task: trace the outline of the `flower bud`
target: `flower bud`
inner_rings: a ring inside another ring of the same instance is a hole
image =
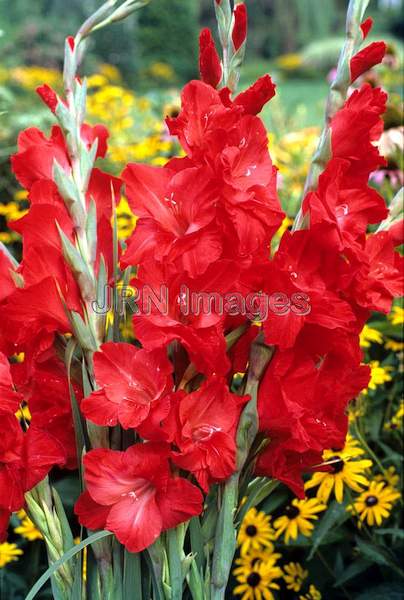
[[[200,49],[199,64],[201,79],[206,83],[216,88],[222,78],[222,68],[219,56],[216,49],[212,35],[209,29],[206,28],[201,31],[199,41]]]
[[[232,38],[234,47],[236,51],[240,48],[245,41],[247,36],[247,10],[246,5],[243,3],[237,5],[234,10],[234,24],[232,34]]]

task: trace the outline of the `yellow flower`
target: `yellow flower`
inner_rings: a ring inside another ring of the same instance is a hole
[[[17,547],[17,545],[13,543],[3,542],[5,543],[0,543],[0,568],[2,568],[9,563],[13,561],[17,561],[19,556],[23,554],[23,551]]]
[[[44,539],[41,533],[30,519],[25,513],[25,511],[19,511],[19,518],[21,519],[21,523],[18,527],[14,528],[14,532],[20,535],[29,541],[33,541],[39,539]],[[22,512],[24,516],[20,516]]]
[[[384,343],[384,348],[388,350],[392,350],[394,352],[400,352],[404,350],[404,342],[393,340],[395,339],[387,338],[387,340],[385,344]]]
[[[32,416],[29,409],[28,405],[23,405],[15,414],[15,415],[20,421],[24,421],[28,422],[31,421]]]
[[[354,460],[364,454],[364,450],[358,446],[358,442],[348,434],[345,446],[342,450],[336,450],[332,449],[324,451],[323,455],[324,463],[331,467],[331,472],[315,472],[305,485],[305,490],[319,486],[317,492],[317,498],[323,502],[327,503],[333,489],[337,502],[342,503],[344,494],[344,485],[357,492],[361,492],[364,486],[368,485],[368,480],[364,474],[372,465],[372,461],[368,459]]]
[[[404,409],[404,401],[401,401],[399,408],[395,414],[393,416],[390,421],[384,424],[384,428],[388,430],[397,430],[402,429],[403,425]]]
[[[253,550],[261,550],[265,547],[270,548],[274,547],[270,541],[275,539],[275,533],[270,523],[271,517],[266,515],[264,512],[258,512],[254,507],[247,512],[240,527],[240,528],[237,540],[240,547],[241,547],[240,551],[241,555],[249,553]]]
[[[302,585],[304,581],[308,576],[308,571],[304,569],[300,563],[291,562],[283,567],[284,573],[283,577],[285,581],[287,589],[297,592],[301,590]]]
[[[394,466],[389,466],[383,474],[379,474],[374,477],[374,481],[383,482],[387,485],[393,487],[397,487],[400,481],[400,477],[396,470]]]
[[[299,595],[299,600],[320,600],[322,599],[322,595],[318,589],[313,585],[311,583],[309,590],[309,592],[304,595]]]
[[[399,306],[393,306],[391,311],[389,315],[387,317],[392,324],[395,325],[400,325],[404,323],[404,308],[403,308]]]
[[[118,239],[126,239],[130,236],[134,229],[136,225],[137,218],[132,212],[130,208],[126,198],[122,196],[116,209],[118,232]]]
[[[280,586],[273,581],[282,577],[282,572],[280,568],[274,564],[274,560],[256,562],[251,568],[247,567],[236,577],[238,584],[233,591],[233,595],[240,595],[242,600],[275,600],[270,589],[280,589]]]
[[[290,505],[286,507],[285,514],[277,518],[274,522],[274,527],[276,530],[276,537],[278,538],[284,533],[285,542],[288,543],[290,539],[296,540],[299,534],[309,537],[314,529],[314,524],[310,521],[318,519],[317,513],[326,510],[326,505],[319,502],[318,498],[313,498],[300,500],[295,497]]]
[[[392,487],[387,485],[383,482],[371,481],[367,490],[362,493],[353,503],[347,507],[347,510],[354,513],[360,517],[360,524],[366,521],[369,526],[381,526],[383,519],[388,518],[392,509],[393,503],[401,497],[400,493]]]
[[[366,325],[365,325],[360,334],[360,345],[362,348],[366,348],[370,347],[372,342],[380,344],[383,342],[383,337],[381,333],[377,330]]]
[[[367,389],[374,390],[379,386],[387,382],[393,380],[389,372],[394,368],[390,366],[384,367],[380,366],[380,362],[376,360],[370,361],[369,365],[371,368],[371,374],[369,383],[367,388],[361,392],[367,394]]]
[[[233,574],[236,576],[244,574],[254,569],[258,564],[263,562],[267,564],[270,563],[274,566],[282,554],[274,552],[274,547],[271,543],[268,547],[262,550],[253,550],[247,554],[241,555],[235,561],[236,568],[233,570]]]

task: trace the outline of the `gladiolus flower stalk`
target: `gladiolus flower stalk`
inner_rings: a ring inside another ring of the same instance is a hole
[[[335,78],[331,85],[329,94],[327,100],[325,116],[325,125],[320,137],[319,143],[313,158],[306,181],[303,196],[304,196],[317,185],[318,178],[324,167],[331,156],[330,147],[330,121],[337,111],[344,104],[351,81],[350,62],[352,58],[357,51],[363,40],[363,34],[361,26],[365,12],[370,0],[350,0],[349,5],[347,10],[345,42],[340,54]],[[297,213],[292,230],[297,230],[308,225],[303,219],[301,210]]]

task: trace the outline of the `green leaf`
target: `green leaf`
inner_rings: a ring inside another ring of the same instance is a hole
[[[368,560],[374,563],[385,566],[391,566],[391,558],[386,549],[379,546],[376,546],[366,541],[366,542],[360,538],[356,536],[356,542],[359,550],[363,557]]]
[[[326,512],[322,517],[320,522],[315,529],[311,539],[312,539],[312,547],[306,560],[311,560],[319,547],[323,542],[328,534],[337,524],[340,525],[346,520],[350,518],[350,516],[347,512],[344,504],[340,504],[334,500],[329,506]]]
[[[81,347],[85,350],[89,350],[94,352],[97,350],[97,346],[96,341],[90,329],[83,320],[80,314],[73,310],[68,314],[74,329],[74,333]]]
[[[371,562],[365,559],[359,559],[354,562],[347,567],[344,571],[341,576],[337,578],[334,584],[334,587],[340,587],[361,573],[367,570],[372,564]]]
[[[89,258],[90,263],[94,263],[96,258],[97,242],[97,216],[95,200],[91,198],[87,214],[86,221],[86,235],[89,251]]]
[[[65,553],[61,558],[54,562],[38,580],[32,588],[24,600],[33,600],[36,595],[52,575],[65,563],[87,546],[101,539],[112,535],[112,532],[106,531],[100,531],[93,534]]]
[[[393,582],[389,583],[384,583],[363,591],[360,595],[356,596],[356,600],[403,600],[403,587],[402,583],[398,582]]]
[[[378,535],[390,535],[395,536],[395,537],[400,539],[404,539],[404,530],[396,528],[378,528],[374,530],[374,533]]]
[[[182,598],[183,582],[182,569],[180,557],[180,550],[178,540],[178,533],[176,527],[168,530],[166,534],[167,538],[169,570],[170,578],[171,596],[172,600],[176,600],[178,598]]]
[[[124,552],[124,563],[123,586],[123,599],[139,600],[143,599],[141,580],[141,572],[140,553],[132,553],[125,549]]]
[[[192,552],[195,557],[195,561],[199,570],[203,570],[205,559],[203,543],[203,535],[200,521],[197,515],[190,520],[189,525],[191,548]]]

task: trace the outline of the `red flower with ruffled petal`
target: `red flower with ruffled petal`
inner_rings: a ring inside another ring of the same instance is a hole
[[[6,356],[0,352],[0,410],[13,413],[17,412],[23,399],[21,395],[15,389],[10,368],[10,364]]]
[[[234,472],[236,465],[236,447],[235,436],[242,406],[249,400],[248,396],[238,396],[230,392],[224,380],[213,376],[203,383],[200,389],[189,394],[181,393],[177,400],[176,414],[177,422],[177,429],[174,436],[174,442],[180,451],[174,453],[173,459],[178,466],[193,473],[203,489],[207,491],[212,483],[226,480]]]
[[[100,388],[84,399],[81,405],[81,410],[86,417],[99,425],[107,425],[112,426],[119,423],[126,429],[130,427],[135,428],[145,421],[153,412],[158,411],[160,418],[164,418],[168,412],[169,406],[162,401],[163,396],[172,390],[172,366],[164,350],[147,351],[126,343],[117,343],[109,342],[102,345],[100,349],[94,356],[94,371],[97,384]]]
[[[202,509],[202,495],[198,488],[182,477],[172,477],[168,460],[170,453],[168,445],[149,443],[134,445],[124,452],[101,449],[92,450],[84,457],[85,477],[87,491],[81,496],[76,504],[75,509],[81,524],[93,529],[103,528],[112,531],[121,543],[131,552],[140,552],[152,544],[164,530],[174,527],[200,513]]]

